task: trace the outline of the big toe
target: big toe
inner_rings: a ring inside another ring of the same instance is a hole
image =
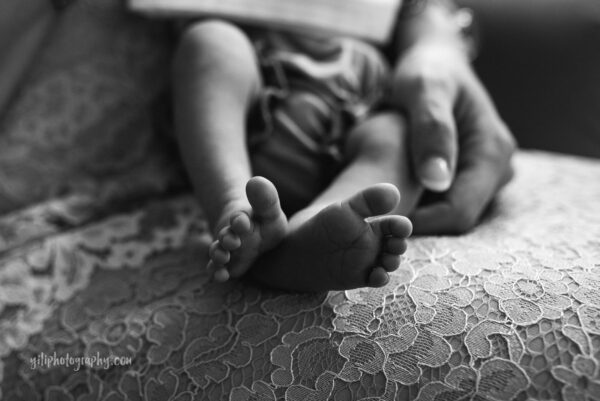
[[[394,215],[386,215],[384,216],[380,216],[369,219],[369,223],[375,232],[382,236],[403,239],[408,238],[412,233],[412,224],[410,220],[404,216]]]
[[[400,201],[400,192],[394,185],[384,183],[371,186],[359,192],[347,200],[348,203],[351,209],[363,218],[376,216],[388,213],[394,210]]]
[[[273,183],[265,178],[257,176],[250,179],[246,186],[246,194],[255,215],[262,219],[268,220],[278,218],[283,213],[280,204],[278,193]]]
[[[388,272],[384,268],[380,267],[375,267],[370,273],[368,278],[367,285],[371,287],[382,287],[386,285],[390,280]]]

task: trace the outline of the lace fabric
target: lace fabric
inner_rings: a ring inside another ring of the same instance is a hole
[[[75,196],[42,204],[0,219],[3,255],[0,265],[0,367],[3,399],[142,400],[300,400],[309,399],[458,400],[597,399],[600,395],[600,297],[600,203],[600,162],[551,154],[521,152],[516,159],[517,178],[501,193],[493,213],[472,233],[458,237],[414,237],[400,267],[387,287],[320,294],[297,294],[268,291],[243,282],[212,283],[203,268],[210,237],[202,214],[191,197],[185,196],[153,201],[128,213],[117,213],[93,222],[82,210],[92,210],[93,200]],[[31,358],[41,355],[115,355],[132,357],[132,365],[107,368],[32,367]],[[71,222],[66,231],[56,221]]]

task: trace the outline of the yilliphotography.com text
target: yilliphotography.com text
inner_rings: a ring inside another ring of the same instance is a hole
[[[42,368],[65,367],[71,367],[74,371],[78,371],[83,367],[88,367],[94,369],[108,369],[114,366],[128,366],[132,364],[132,358],[128,357],[111,355],[107,356],[103,356],[99,353],[81,356],[71,355],[67,353],[63,355],[59,355],[55,352],[52,354],[47,354],[42,352],[42,353],[30,358],[30,368],[34,370]]]

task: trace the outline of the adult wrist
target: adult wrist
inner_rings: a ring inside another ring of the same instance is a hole
[[[476,57],[479,46],[479,40],[474,13],[470,8],[458,7],[450,0],[405,0],[405,4],[402,9],[398,21],[398,32],[395,42],[396,55],[400,55],[407,49],[422,41],[443,43],[464,52],[468,59],[472,60]]]
[[[460,7],[453,14],[454,23],[455,23],[458,30],[459,37],[461,38],[464,48],[470,60],[474,60],[477,56],[479,51],[480,39],[476,22],[475,15],[472,9],[465,7]]]

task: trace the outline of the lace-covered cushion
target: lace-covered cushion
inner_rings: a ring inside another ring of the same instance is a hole
[[[4,399],[192,400],[415,399],[423,400],[598,399],[600,392],[600,203],[600,162],[543,153],[520,153],[516,159],[517,177],[501,195],[492,215],[472,233],[458,237],[414,237],[402,264],[387,287],[312,295],[272,292],[239,282],[212,284],[203,269],[210,239],[204,218],[190,196],[153,201],[132,211],[95,220],[95,200],[78,195],[49,202],[0,219],[1,262],[0,267],[0,388]],[[131,356],[133,364],[106,369],[57,366],[32,368],[31,358],[54,354]]]

